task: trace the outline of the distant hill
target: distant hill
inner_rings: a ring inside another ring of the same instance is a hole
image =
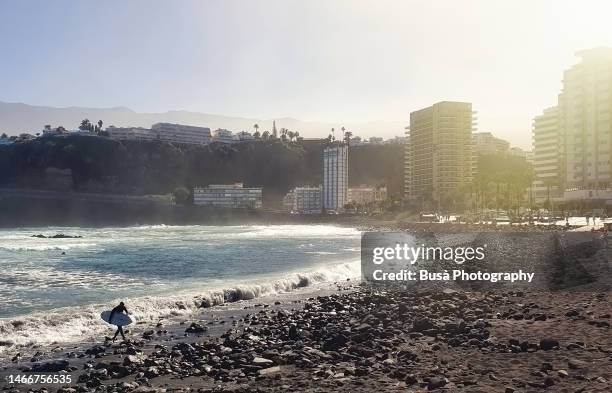
[[[105,126],[135,126],[148,127],[157,122],[170,122],[208,127],[212,129],[223,128],[236,132],[243,131],[253,131],[253,125],[258,123],[260,132],[271,130],[273,120],[276,120],[277,129],[286,128],[299,132],[301,136],[308,138],[324,137],[329,134],[332,127],[337,128],[336,137],[340,134],[339,130],[343,125],[356,136],[368,137],[375,136],[390,138],[403,135],[408,122],[390,121],[381,121],[361,123],[327,123],[303,121],[291,118],[263,119],[241,118],[195,112],[181,111],[170,111],[162,113],[139,113],[125,107],[103,108],[70,107],[60,108],[41,106],[35,106],[19,103],[8,103],[0,101],[0,133],[5,132],[9,135],[16,135],[24,132],[31,133],[40,132],[45,125],[63,126],[67,129],[76,129],[82,120],[86,118],[93,122],[103,120]]]
[[[311,140],[294,143],[286,143],[276,140],[240,143],[229,145],[220,144],[180,146],[158,141],[119,141],[104,137],[77,135],[63,137],[45,137],[23,142],[0,146],[0,187],[24,188],[41,190],[52,189],[85,192],[140,195],[170,193],[177,187],[191,187],[201,185],[241,182],[248,186],[259,186],[264,188],[264,201],[279,202],[288,190],[298,185],[316,185],[322,183],[322,157],[323,141]],[[401,194],[403,171],[403,146],[399,144],[378,145],[350,147],[349,160],[349,184],[355,186],[362,184],[387,185],[390,195],[398,199]]]

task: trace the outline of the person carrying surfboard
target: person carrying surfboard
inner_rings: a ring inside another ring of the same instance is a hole
[[[113,318],[114,314],[118,314],[122,313],[129,314],[129,313],[124,304],[124,302],[120,302],[120,304],[112,309],[110,315],[108,319],[109,323],[112,323]],[[115,341],[119,333],[122,337],[125,342],[125,336],[121,325],[115,325],[117,326],[117,330],[112,340]]]

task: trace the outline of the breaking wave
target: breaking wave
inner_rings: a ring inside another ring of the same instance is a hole
[[[325,266],[316,267],[309,271],[288,273],[285,277],[271,277],[239,282],[203,292],[198,291],[172,296],[139,297],[125,300],[132,315],[138,325],[149,327],[161,319],[170,319],[195,313],[202,309],[222,304],[254,299],[265,296],[272,296],[319,284],[358,278],[360,274],[360,264],[358,260],[336,262]],[[111,308],[118,303],[115,301],[107,303],[57,309],[46,312],[38,312],[20,317],[0,319],[0,359],[4,353],[12,352],[19,347],[65,343],[85,342],[93,338],[109,333],[109,325],[104,323],[99,316],[101,311]]]

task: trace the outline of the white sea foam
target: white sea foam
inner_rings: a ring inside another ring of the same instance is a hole
[[[157,225],[119,228],[33,228],[0,230],[0,341],[11,341],[13,346],[0,346],[0,354],[19,350],[22,345],[80,342],[110,333],[113,328],[99,319],[100,312],[115,305],[119,299],[106,303],[107,299],[122,298],[137,321],[155,322],[160,318],[170,318],[196,312],[202,304],[213,305],[282,294],[313,285],[359,277],[359,262],[353,248],[358,243],[359,233],[356,229],[322,225],[236,226],[174,226]],[[49,235],[60,233],[84,236],[80,238],[57,239],[31,238],[38,233]],[[183,266],[193,273],[181,275]],[[71,304],[78,304],[69,308],[57,308]],[[272,251],[268,261],[266,253],[268,249]],[[135,331],[145,327],[137,324]]]
[[[173,296],[143,297],[128,299],[123,299],[137,322],[156,322],[160,319],[170,318],[195,313],[201,306],[211,306],[285,293],[320,283],[337,281],[359,277],[360,265],[358,260],[333,262],[304,272],[294,272],[281,276],[238,281],[231,285],[218,284],[218,288],[213,288],[203,291],[193,291]],[[12,346],[0,346],[0,358],[3,352],[15,351],[19,347],[34,345],[47,345],[55,343],[81,342],[110,332],[110,326],[102,321],[99,316],[102,311],[113,307],[118,300],[108,303],[58,309],[47,312],[39,312],[24,316],[10,319],[0,319],[0,335],[3,341],[11,342]]]
[[[338,237],[347,236],[354,236],[358,232],[353,228],[346,228],[327,225],[277,225],[273,226],[248,226],[238,227],[244,230],[236,230],[226,233],[218,234],[226,238],[284,238],[282,239],[303,237],[314,238],[326,238],[330,236]]]
[[[84,288],[105,287],[111,285],[115,288],[122,287],[126,287],[135,284],[143,284],[143,280],[126,277],[117,274],[107,273],[101,273],[93,271],[64,271],[48,266],[36,266],[35,268],[25,269],[9,269],[0,271],[0,279],[14,291],[38,290],[42,288],[53,287],[63,288],[78,287]],[[148,283],[152,283],[151,279]]]
[[[15,251],[51,251],[49,250],[66,251],[72,249],[80,248],[84,248],[96,246],[96,243],[76,243],[54,244],[46,243],[48,244],[37,244],[29,243],[19,242],[15,244],[4,244],[0,245],[0,250]]]

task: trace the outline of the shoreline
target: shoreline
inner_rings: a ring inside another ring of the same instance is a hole
[[[582,288],[594,292],[530,292],[513,290],[495,293],[446,291],[421,293],[359,287],[352,280],[304,287],[281,295],[267,296],[199,309],[192,315],[170,319],[161,324],[151,321],[135,326],[127,342],[108,345],[102,342],[83,342],[50,348],[34,361],[5,362],[0,369],[0,376],[43,374],[70,375],[75,378],[69,386],[16,384],[3,390],[17,392],[43,388],[64,393],[85,392],[176,391],[229,392],[307,391],[424,391],[510,392],[539,391],[549,388],[556,392],[609,392],[612,379],[612,340],[610,336],[611,295],[598,291],[596,286]],[[432,224],[434,229],[465,232],[466,226]],[[432,223],[401,229],[409,231],[429,231]],[[542,268],[558,262],[543,260]],[[375,227],[379,230],[395,230],[399,227]],[[470,360],[467,371],[464,366],[466,358]],[[582,273],[570,271],[571,278]]]
[[[181,294],[161,294],[124,299],[132,315],[136,315],[135,322],[130,328],[139,334],[159,321],[172,324],[198,317],[209,311],[239,312],[242,308],[268,301],[285,301],[296,298],[300,299],[322,292],[328,292],[339,282],[358,282],[359,278],[353,271],[357,262],[341,262],[326,268],[316,265],[302,271],[286,272],[268,282],[261,278],[252,280],[232,281],[215,288],[200,290],[191,289]],[[0,322],[12,324],[17,332],[24,326],[39,330],[29,331],[23,339],[36,340],[34,333],[43,334],[45,329],[57,330],[75,324],[85,336],[81,339],[70,339],[63,341],[40,340],[35,343],[25,343],[21,340],[12,341],[6,336],[0,338],[0,365],[10,359],[18,352],[24,357],[32,355],[43,348],[48,352],[53,348],[69,346],[79,346],[96,341],[96,337],[104,333],[104,328],[108,326],[99,319],[99,312],[113,307],[120,299],[102,304],[90,304],[74,307],[67,307],[2,318]],[[64,324],[54,322],[53,318],[65,320]]]
[[[223,310],[209,309],[200,334],[179,334],[191,325],[163,326],[167,334],[141,335],[121,344],[86,346],[49,360],[37,369],[64,369],[60,373],[69,374],[78,382],[70,385],[80,391],[197,391],[208,392],[327,391],[365,392],[374,390],[423,392],[427,391],[512,392],[551,390],[557,392],[608,392],[612,384],[612,339],[610,333],[611,298],[609,294],[574,293],[562,292],[542,294],[511,292],[494,294],[448,291],[436,293],[412,293],[340,286],[319,295],[279,302],[253,304],[223,317]],[[0,376],[21,372],[17,364],[0,371]],[[14,385],[12,393],[44,386]],[[48,389],[69,393],[58,386],[44,385]]]
[[[81,372],[88,360],[100,358],[101,353],[122,351],[125,346],[138,347],[140,352],[152,352],[159,345],[174,345],[182,343],[193,343],[201,339],[219,338],[232,326],[236,326],[237,322],[249,315],[258,313],[262,310],[300,310],[308,300],[342,291],[352,291],[356,288],[351,278],[342,283],[336,282],[327,282],[299,288],[293,291],[232,302],[228,302],[197,309],[193,313],[160,318],[158,322],[148,321],[138,321],[125,329],[126,341],[119,339],[115,342],[109,341],[115,330],[113,326],[105,324],[107,334],[99,337],[89,337],[81,341],[60,343],[54,343],[47,345],[33,345],[15,348],[16,352],[0,361],[0,381],[12,374],[20,374],[37,365],[54,364],[66,361],[70,363],[70,373]],[[41,387],[49,385],[37,384]],[[40,371],[44,373],[52,371]]]

